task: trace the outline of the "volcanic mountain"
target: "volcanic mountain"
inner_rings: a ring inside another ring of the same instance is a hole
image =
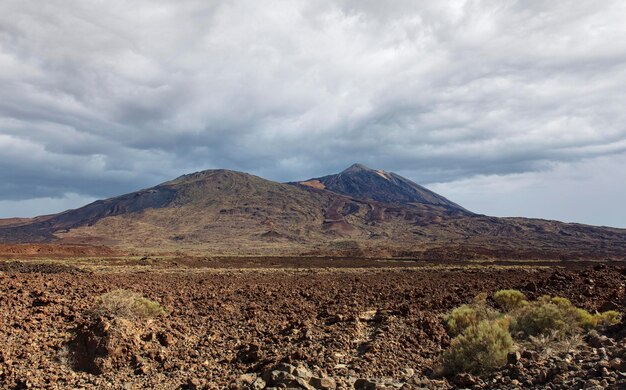
[[[0,243],[27,243],[42,242],[101,245],[132,251],[201,253],[205,255],[327,255],[425,258],[430,259],[519,258],[529,259],[626,258],[626,230],[523,218],[497,218],[474,214],[441,196],[396,174],[355,164],[341,173],[295,183],[278,183],[244,173],[225,170],[209,170],[186,175],[151,188],[104,200],[58,214],[27,219],[0,220]]]
[[[354,164],[340,173],[312,179],[297,183],[302,185],[320,189],[324,189],[358,199],[387,203],[395,203],[442,206],[445,210],[467,212],[465,209],[443,197],[395,173],[371,169],[361,164]]]

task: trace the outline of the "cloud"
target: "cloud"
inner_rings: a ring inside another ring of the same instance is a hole
[[[461,199],[463,205],[474,212],[504,217],[521,216],[626,228],[626,209],[619,206],[626,197],[626,173],[623,169],[626,164],[626,155],[616,157],[602,157],[584,160],[573,163],[556,163],[548,170],[505,175],[481,175],[446,183],[432,183],[429,188],[452,199]]]
[[[88,198],[109,196],[152,185],[190,171],[220,167],[247,171],[279,181],[296,180],[338,171],[356,161],[405,174],[420,183],[457,182],[477,177],[513,177],[551,172],[556,163],[568,166],[595,158],[618,159],[626,153],[626,50],[625,3],[618,1],[517,2],[513,1],[378,2],[374,1],[174,1],[101,1],[53,0],[40,4],[9,0],[0,3],[0,178],[0,200],[60,198],[71,192]]]
[[[48,198],[36,198],[18,201],[4,200],[0,200],[0,215],[9,216],[31,217],[56,213],[75,208],[79,205],[84,205],[97,200],[94,198],[87,197],[76,194],[68,193],[60,197]]]

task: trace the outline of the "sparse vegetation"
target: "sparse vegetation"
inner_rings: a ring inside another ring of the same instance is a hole
[[[494,298],[495,302],[507,312],[517,309],[527,304],[526,298],[524,294],[517,290],[499,290],[494,294]]]
[[[540,346],[542,351],[561,349],[561,345],[569,344],[564,340],[579,340],[581,332],[603,326],[618,324],[622,318],[620,312],[612,311],[593,314],[572,304],[567,298],[543,296],[535,301],[527,301],[523,293],[516,290],[499,290],[493,296],[495,303],[506,312],[502,313],[489,307],[485,295],[478,295],[471,304],[463,305],[452,310],[445,319],[449,334],[454,337],[447,352],[443,355],[443,364],[448,373],[468,372],[474,374],[484,374],[500,366],[505,362],[507,353],[514,349],[512,335],[532,345]]]
[[[564,337],[554,330],[553,333],[535,336],[530,336],[527,341],[524,341],[524,345],[537,353],[540,359],[546,359],[556,354],[563,354],[575,352],[577,351],[583,342],[583,338],[581,334],[577,333]]]
[[[621,320],[621,315],[615,311],[602,313],[592,314],[585,310],[574,306],[567,298],[543,296],[536,301],[530,302],[518,310],[513,312],[512,331],[518,332],[527,337],[531,336],[544,335],[554,331],[563,337],[584,330],[589,330],[601,326],[611,325],[617,323]]]
[[[514,344],[505,321],[493,320],[483,320],[477,324],[467,327],[463,333],[452,340],[450,347],[444,355],[444,368],[450,373],[466,372],[479,375],[487,373],[504,364],[508,353],[514,349]]]
[[[564,313],[556,304],[548,302],[534,302],[516,312],[512,324],[512,332],[521,334],[526,337],[530,336],[545,335],[554,331],[562,333],[570,329],[573,324],[568,322]]]
[[[90,313],[94,316],[99,316],[115,318],[151,318],[166,314],[166,310],[158,303],[145,297],[138,293],[133,291],[122,289],[117,289],[104,294],[98,297]]]
[[[472,325],[476,325],[480,320],[478,312],[475,308],[469,305],[463,305],[459,307],[454,309],[446,318],[446,323],[449,333],[454,336],[461,334],[467,328]]]
[[[596,317],[598,320],[598,326],[610,326],[615,325],[621,322],[622,318],[622,314],[614,310],[610,310],[602,313],[597,314]]]
[[[478,325],[481,321],[488,320],[494,320],[502,316],[497,311],[489,307],[486,302],[486,295],[480,294],[474,298],[474,302],[470,305],[463,305],[452,310],[446,318],[446,323],[448,331],[451,335],[456,336],[463,333],[468,327]]]

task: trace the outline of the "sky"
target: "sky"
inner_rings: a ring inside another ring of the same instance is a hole
[[[117,0],[97,1],[57,0],[37,1],[3,0],[0,4],[0,217],[43,215],[77,207],[94,200],[134,191],[198,170],[224,168],[248,172],[276,181],[302,180],[341,171],[355,162],[401,174],[443,195],[474,212],[499,216],[524,216],[626,228],[626,22],[626,1],[587,1],[379,1],[371,0],[297,1]]]

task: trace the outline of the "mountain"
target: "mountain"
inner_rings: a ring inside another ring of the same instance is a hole
[[[229,231],[246,229],[260,221],[271,225],[274,215],[281,215],[282,219],[296,223],[309,217],[306,213],[288,212],[289,208],[300,210],[318,210],[321,196],[286,184],[275,183],[249,174],[225,170],[208,170],[183,176],[150,188],[124,195],[94,202],[78,209],[65,211],[61,214],[4,224],[0,223],[0,242],[21,241],[25,242],[54,240],[62,237],[66,239],[76,234],[90,235],[92,231],[106,231],[105,226],[120,230],[102,237],[104,241],[116,241],[129,234],[138,234],[139,225],[146,224],[144,233],[157,237],[166,228],[175,233],[171,239],[181,242],[184,235],[201,235],[212,223],[222,230],[228,227]]]
[[[443,197],[407,179],[392,172],[386,172],[382,170],[373,170],[361,164],[354,164],[340,173],[312,179],[300,182],[298,184],[320,189],[324,189],[358,199],[369,200],[386,203],[421,204],[440,206],[449,211],[454,211],[469,214],[467,210]]]
[[[497,218],[471,213],[460,206],[396,174],[373,170],[360,165],[354,165],[341,173],[301,182],[282,184],[244,173],[225,170],[209,170],[186,175],[150,188],[117,197],[98,201],[77,209],[37,218],[0,220],[0,243],[53,243],[69,245],[101,245],[132,253],[169,253],[180,252],[207,255],[298,255],[404,257],[430,259],[514,258],[529,259],[592,259],[607,258],[622,259],[626,257],[626,230],[523,218]]]

